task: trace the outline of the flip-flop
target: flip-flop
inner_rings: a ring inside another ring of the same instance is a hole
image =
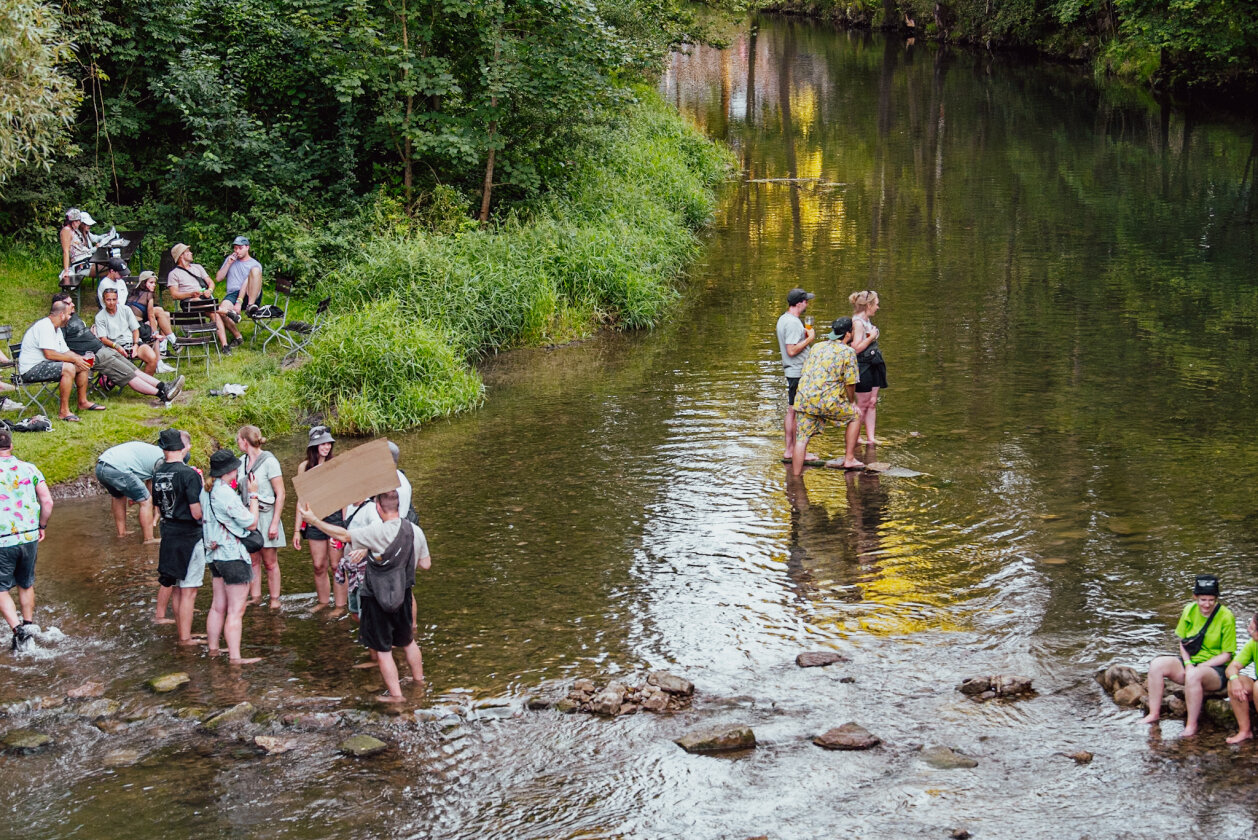
[[[65,422],[80,422],[80,418],[72,413],[61,417],[59,419]]]
[[[860,464],[848,466],[849,465],[844,465],[843,469],[846,471],[862,471],[866,469],[866,464],[860,462]]]
[[[104,406],[96,403],[92,403],[84,407],[80,407],[80,410],[101,411],[107,410],[108,409]]]

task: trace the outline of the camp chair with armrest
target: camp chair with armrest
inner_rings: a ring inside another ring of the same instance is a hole
[[[282,277],[276,277],[273,284],[272,304],[259,303],[259,307],[247,313],[255,325],[250,345],[255,345],[260,328],[267,333],[262,348],[264,352],[270,341],[278,339],[286,346],[291,347],[291,343],[288,338],[282,331],[287,322],[289,306],[293,289],[293,281]],[[279,303],[282,295],[284,303]],[[261,296],[265,299],[265,290]]]
[[[218,350],[217,334],[213,322],[200,310],[185,312],[169,312],[171,326],[176,335],[174,351],[175,367],[177,376],[182,359],[194,348],[201,347],[204,353],[207,376],[210,372],[211,346]]]
[[[317,306],[314,319],[311,323],[299,321],[290,321],[281,328],[288,334],[284,337],[290,348],[281,361],[282,366],[304,354],[309,355],[308,348],[322,326],[323,321],[330,306],[330,298],[324,298]]]
[[[50,416],[40,399],[51,389],[56,389],[60,381],[60,373],[53,379],[40,380],[28,379],[18,373],[17,360],[21,351],[21,343],[8,343],[12,336],[12,326],[0,326],[0,340],[9,344],[11,359],[9,363],[11,367],[10,381],[17,387],[16,393],[25,404],[18,417],[24,416],[32,405],[40,409],[37,413]]]

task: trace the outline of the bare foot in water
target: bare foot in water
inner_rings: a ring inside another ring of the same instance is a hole
[[[154,618],[152,623],[159,625],[167,625],[176,623],[175,619],[171,618]]]
[[[235,665],[245,665],[254,664],[261,661],[262,657],[248,657],[250,658],[229,659],[229,663]]]
[[[869,446],[875,446],[879,445],[879,441],[875,439],[867,439],[858,441],[859,444]]]
[[[147,539],[143,541],[143,544],[160,544],[160,538],[155,537],[153,538]]]
[[[383,703],[399,703],[404,702],[404,697],[400,695],[394,695],[386,693],[376,696],[375,701]]]
[[[854,459],[851,461],[844,460],[843,464],[844,470],[859,470],[865,468],[865,463]]]
[[[282,609],[282,604],[279,598],[270,598],[268,605],[269,609],[274,610],[278,610]]]
[[[1160,719],[1160,713],[1151,711],[1148,715],[1141,719],[1142,723],[1152,724],[1158,722]]]
[[[1238,744],[1243,742],[1252,738],[1252,732],[1248,731],[1242,731],[1226,739],[1226,743],[1231,744]]]
[[[369,669],[377,667],[377,663],[373,660],[356,664],[352,667],[355,669]]]
[[[1190,728],[1186,727],[1183,731],[1180,736],[1182,738],[1189,738],[1194,737],[1197,733],[1197,728]]]
[[[193,638],[177,640],[177,644],[181,646],[194,646],[206,644],[206,640],[203,638],[197,639],[199,638]]]

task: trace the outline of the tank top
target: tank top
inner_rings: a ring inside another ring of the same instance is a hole
[[[858,354],[858,359],[867,359],[873,355],[874,351],[878,351],[878,345],[877,338]],[[866,334],[872,331],[872,324],[866,315],[862,314],[851,317],[854,323],[861,323]]]

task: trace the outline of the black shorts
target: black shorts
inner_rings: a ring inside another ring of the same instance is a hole
[[[315,526],[304,522],[301,530],[303,537],[309,541],[326,541],[330,539],[329,535],[324,532]],[[340,511],[336,511],[323,520],[329,524],[343,526],[343,516]]]
[[[402,607],[393,612],[385,612],[373,597],[365,594],[360,597],[360,612],[359,641],[371,650],[385,653],[396,647],[406,647],[414,641],[412,625],[413,620],[412,603],[412,589],[408,587],[405,592]]]
[[[871,363],[873,364],[859,366],[859,380],[854,390],[858,393],[869,393],[875,388],[883,389],[888,387],[885,363]]]
[[[38,539],[12,546],[0,547],[0,591],[8,591],[15,587],[29,589],[33,587],[38,544]]]
[[[227,561],[214,561],[210,564],[212,577],[223,579],[225,584],[230,585],[248,584],[252,578],[252,565],[250,561],[242,560],[231,560]]]
[[[159,581],[162,586],[173,586],[186,577],[194,549],[202,537],[201,527],[193,522],[190,527],[168,521],[162,523],[158,565]]]
[[[797,391],[800,379],[800,377],[786,377],[786,379],[788,390],[788,405],[794,406]]]

